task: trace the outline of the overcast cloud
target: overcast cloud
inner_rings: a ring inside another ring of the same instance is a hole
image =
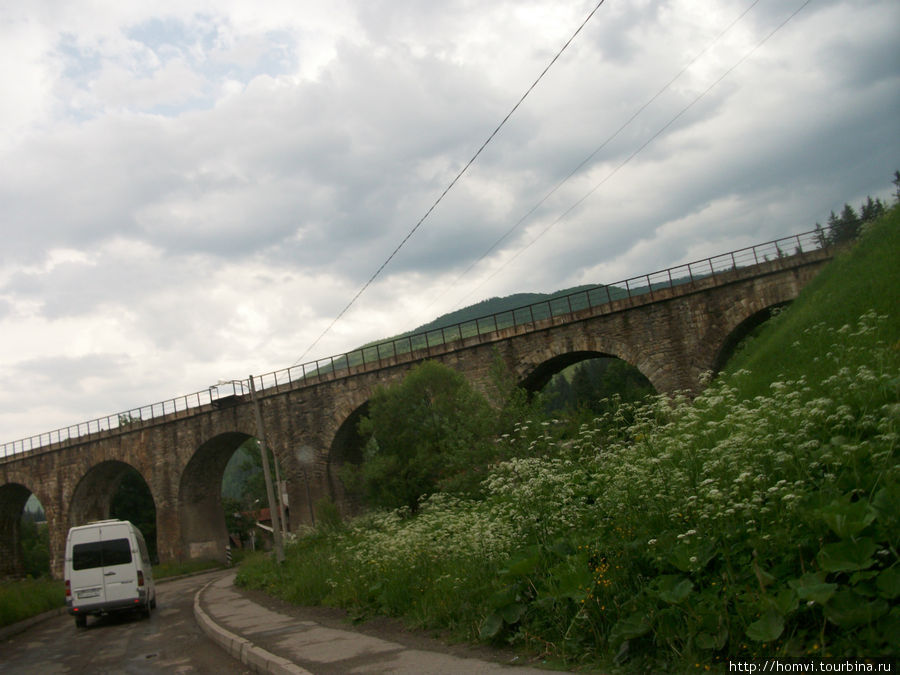
[[[216,381],[276,370],[295,363],[409,232],[597,3],[545,0],[428,2],[412,0],[247,3],[197,0],[75,3],[0,1],[0,438],[7,441],[205,388]],[[893,171],[900,168],[900,5],[894,0],[814,0],[766,40],[804,1],[607,0],[485,151],[362,297],[304,359],[313,360],[410,329],[461,305],[516,292],[549,292],[580,283],[605,283],[810,229],[848,201],[857,207],[867,194],[891,200]],[[542,199],[588,157],[589,161],[542,203]],[[647,102],[641,114],[609,140]]]

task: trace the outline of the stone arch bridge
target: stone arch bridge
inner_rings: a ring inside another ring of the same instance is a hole
[[[811,232],[621,282],[613,286],[598,286],[549,301],[442,329],[369,346],[355,352],[255,378],[267,443],[277,457],[289,509],[289,528],[313,521],[313,504],[327,495],[345,510],[351,505],[336,474],[338,466],[360,454],[355,425],[376,388],[403,377],[416,362],[435,359],[462,372],[477,387],[484,387],[497,354],[525,387],[536,391],[565,366],[600,355],[616,356],[637,367],[660,392],[698,389],[702,373],[719,368],[740,338],[767,316],[770,308],[790,302],[833,255]],[[258,434],[248,381],[230,383],[202,392],[0,446],[0,578],[23,573],[18,524],[26,501],[34,493],[43,505],[48,521],[52,572],[60,577],[68,527],[109,516],[111,499],[124,473],[133,468],[144,478],[156,506],[158,556],[162,562],[198,558],[224,558],[227,538],[220,497],[224,467],[240,443]]]

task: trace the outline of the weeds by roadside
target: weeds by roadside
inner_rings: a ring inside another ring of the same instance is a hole
[[[259,558],[241,568],[238,582],[276,593],[297,603],[341,605],[357,616],[378,613],[404,617],[413,625],[451,630],[456,637],[515,645],[576,664],[601,664],[606,670],[678,671],[727,661],[781,656],[896,657],[900,632],[900,467],[900,360],[895,279],[897,212],[895,208],[877,243],[860,242],[862,262],[843,261],[813,289],[814,299],[784,314],[736,363],[762,365],[764,373],[741,367],[721,378],[693,401],[681,396],[658,396],[640,406],[614,404],[604,416],[586,422],[573,432],[568,421],[524,420],[499,441],[509,445],[508,460],[492,468],[479,502],[434,495],[422,503],[416,518],[403,511],[372,514],[342,527],[304,537],[291,550],[282,570]],[[872,304],[857,307],[862,296]]]
[[[6,626],[31,617],[64,606],[64,589],[61,581],[44,577],[37,579],[26,579],[0,583],[0,627]]]

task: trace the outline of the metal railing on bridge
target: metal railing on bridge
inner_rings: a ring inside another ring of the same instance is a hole
[[[253,377],[258,391],[286,385],[320,382],[323,378],[334,379],[351,374],[351,369],[376,367],[385,360],[513,327],[532,325],[540,321],[572,314],[584,310],[601,308],[620,300],[658,292],[773,260],[811,252],[827,246],[821,231],[815,230],[748,247],[606,285],[599,285],[527,305],[434,329],[405,335],[359,348],[351,351]],[[221,406],[235,403],[250,392],[249,380],[229,380],[196,392],[2,444],[0,458],[116,430],[124,431],[170,415],[189,414],[206,405]]]

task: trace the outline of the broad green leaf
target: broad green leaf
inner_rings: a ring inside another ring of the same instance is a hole
[[[525,605],[521,603],[513,603],[500,609],[500,613],[504,621],[508,624],[514,624],[520,620],[526,609]]]
[[[551,576],[554,580],[555,596],[559,598],[568,598],[578,602],[586,598],[594,583],[594,578],[590,562],[586,556],[573,556],[551,569]]]
[[[813,574],[805,574],[799,579],[790,580],[788,583],[795,591],[800,599],[806,601],[812,601],[819,604],[824,604],[831,598],[838,586],[837,584],[831,583],[825,583],[823,575]]]
[[[504,571],[504,574],[511,576],[526,576],[533,572],[538,566],[541,560],[539,552],[536,551],[536,547],[531,547],[530,551],[521,557],[513,560]]]
[[[502,617],[496,612],[494,612],[487,616],[482,625],[478,636],[483,640],[489,640],[495,637],[501,630],[504,624]]]
[[[892,567],[881,572],[877,580],[876,585],[880,595],[888,599],[894,599],[900,596],[900,568],[896,567]]]
[[[715,547],[711,544],[707,543],[703,543],[698,545],[688,545],[680,544],[672,547],[667,556],[669,562],[680,571],[684,572],[699,571],[705,568],[708,563],[715,556]]]
[[[836,500],[819,511],[826,524],[841,538],[853,537],[874,521],[877,514],[867,501],[850,502],[846,500]]]
[[[750,624],[746,631],[747,636],[753,640],[759,642],[769,642],[778,638],[784,630],[784,619],[779,613],[773,610],[769,610],[758,620]]]
[[[839,626],[852,626],[870,623],[887,612],[890,606],[884,599],[880,598],[871,601],[848,588],[837,592],[824,607],[825,614],[828,620]]]
[[[623,641],[632,639],[643,635],[649,631],[651,626],[643,612],[638,611],[625,618],[619,620],[613,627],[610,634],[610,638],[613,644],[619,644]]]
[[[877,548],[874,542],[868,538],[862,538],[855,541],[845,540],[835,543],[824,545],[817,556],[820,567],[827,572],[840,572],[866,569],[875,563],[871,557]]]
[[[656,579],[654,584],[656,588],[656,593],[662,601],[672,604],[676,604],[681,602],[688,597],[693,589],[694,585],[689,579],[676,575],[662,575]]]
[[[722,649],[727,641],[728,635],[728,630],[723,628],[715,635],[708,632],[702,632],[698,633],[695,640],[695,644],[701,649],[714,650]]]
[[[873,496],[872,505],[879,514],[879,518],[886,518],[895,520],[900,512],[900,486],[895,484],[881,489]]]
[[[702,632],[697,634],[695,641],[695,643],[699,648],[708,650],[716,648],[716,642],[714,637],[708,633]]]
[[[781,589],[776,595],[773,601],[773,604],[776,610],[782,615],[787,615],[794,611],[798,606],[798,596],[792,589]]]

